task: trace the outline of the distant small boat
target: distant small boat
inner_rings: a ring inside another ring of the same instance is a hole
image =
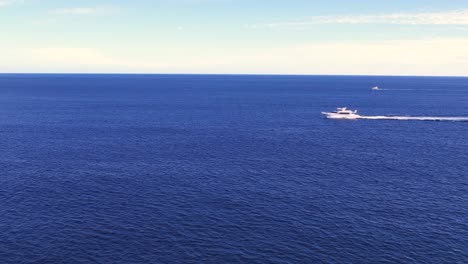
[[[373,87],[372,88],[373,91],[377,91],[381,89],[377,86]]]

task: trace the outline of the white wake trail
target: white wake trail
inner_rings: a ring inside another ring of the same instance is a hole
[[[440,117],[420,116],[359,116],[358,119],[380,120],[404,120],[425,121],[445,121],[464,122],[468,122],[468,117]]]

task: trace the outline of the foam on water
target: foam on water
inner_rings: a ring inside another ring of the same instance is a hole
[[[411,121],[409,120],[418,121],[445,121],[464,122],[468,122],[468,117],[441,117],[421,116],[360,116],[359,119],[380,120],[398,120]]]

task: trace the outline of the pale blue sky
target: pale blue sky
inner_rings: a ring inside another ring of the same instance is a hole
[[[402,75],[468,75],[468,1],[404,0],[381,1],[359,0],[350,1],[344,0],[291,0],[287,1],[271,0],[250,1],[246,0],[135,0],[131,1],[71,0],[67,1],[49,0],[0,0],[0,72],[92,72],[167,73],[263,73],[304,74],[379,74]]]

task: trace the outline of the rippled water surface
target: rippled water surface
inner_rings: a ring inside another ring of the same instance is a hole
[[[319,114],[340,106],[347,106],[369,116],[419,116],[468,117],[468,78],[279,76],[99,75],[0,75],[0,263],[468,263],[468,122],[400,120],[327,120]],[[382,91],[370,91],[376,85],[383,87]]]

